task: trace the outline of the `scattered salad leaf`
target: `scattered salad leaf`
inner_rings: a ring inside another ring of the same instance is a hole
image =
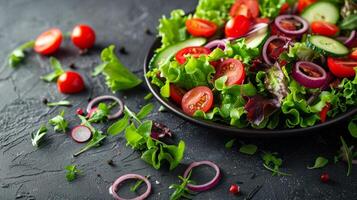
[[[54,71],[51,73],[41,77],[41,79],[47,82],[49,82],[56,81],[58,77],[65,73],[65,72],[62,67],[60,63],[56,58],[52,57],[50,57],[50,64]]]
[[[66,100],[61,100],[63,101],[53,102],[48,102],[46,105],[50,107],[61,106],[72,106],[71,102]]]
[[[316,169],[325,167],[328,163],[328,159],[325,158],[321,156],[320,156],[318,157],[317,157],[315,161],[314,166],[308,167],[306,168],[311,169]]]
[[[191,199],[194,197],[192,196],[196,194],[192,192],[192,191],[187,188],[187,184],[189,184],[193,183],[190,179],[192,171],[190,171],[190,172],[187,177],[188,178],[183,178],[182,176],[178,176],[181,181],[181,183],[180,185],[176,184],[173,184],[169,186],[169,189],[175,189],[175,190],[170,196],[170,200],[178,200],[182,198]]]
[[[282,159],[277,157],[277,153],[264,152],[263,157],[262,157],[264,162],[263,165],[267,170],[271,171],[273,176],[276,175],[290,176],[291,175],[280,171],[280,168],[282,164]]]
[[[220,26],[224,24],[229,18],[228,14],[230,9],[234,2],[234,0],[199,0],[199,1],[198,5],[194,14],[194,18],[200,18],[208,20],[213,22]]]
[[[98,66],[95,70],[94,75],[97,75],[101,73],[105,76],[106,80],[106,83],[113,93],[117,91],[125,90],[130,89],[137,86],[138,85],[143,81],[138,78],[138,77],[127,69],[121,62],[117,56],[116,56],[114,51],[115,47],[114,45],[110,45],[110,46],[104,49],[101,53],[101,59],[103,63]]]
[[[341,149],[344,157],[345,157],[348,165],[347,174],[348,177],[351,173],[352,167],[352,158],[353,160],[352,155],[353,157],[351,150],[347,145],[345,141],[341,135],[340,138],[342,145]]]
[[[258,147],[256,145],[252,144],[245,144],[247,145],[242,145],[239,150],[239,152],[250,155],[254,155],[257,151]]]
[[[72,181],[76,179],[79,173],[82,173],[77,169],[76,165],[69,165],[64,168],[67,170],[66,177],[67,181],[71,182]]]
[[[225,145],[225,148],[230,149],[232,148],[236,140],[237,139],[233,139],[229,140]]]
[[[153,98],[153,95],[150,91],[146,96],[145,94],[144,100],[149,100]]]
[[[113,136],[114,136],[124,131],[125,129],[129,124],[129,115],[125,114],[124,114],[123,118],[119,119],[118,121],[114,123],[108,128],[107,133]]]
[[[130,191],[132,192],[136,192],[137,190],[144,182],[143,180],[138,180],[135,184],[135,186],[134,184],[131,188],[130,186]],[[150,178],[149,174],[148,176],[145,176],[146,178]]]
[[[274,18],[279,15],[280,10],[283,4],[286,3],[286,0],[260,0],[259,8],[260,6],[261,17],[272,18]]]
[[[108,117],[109,113],[110,115],[110,109],[114,106],[109,106],[109,107],[104,103],[100,103],[95,110],[91,116],[89,117],[88,122],[93,123],[98,123],[107,121]]]
[[[350,122],[348,126],[348,129],[352,137],[357,138],[357,116],[356,114]]]
[[[33,48],[35,42],[33,41],[29,41],[16,48],[16,49],[12,51],[8,57],[8,63],[11,67],[15,67],[22,62],[25,58],[25,50],[27,50]]]
[[[49,120],[49,122],[53,127],[54,125],[54,130],[57,131],[61,131],[65,133],[68,127],[68,123],[64,118],[64,110],[62,110],[60,114],[53,118]]]
[[[39,145],[41,142],[43,138],[47,133],[47,128],[43,125],[42,125],[37,132],[33,132],[31,135],[32,145],[35,147],[39,147]]]

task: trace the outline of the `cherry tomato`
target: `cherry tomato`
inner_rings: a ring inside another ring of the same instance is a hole
[[[194,113],[198,110],[205,112],[209,111],[213,104],[213,94],[210,88],[209,88],[205,86],[199,86],[192,89],[185,94],[182,100],[182,101],[181,105],[184,112],[189,115],[193,116]]]
[[[285,3],[281,6],[279,14],[283,14],[287,12],[288,11],[290,7],[289,3]]]
[[[40,34],[35,41],[34,50],[38,53],[42,55],[49,55],[55,53],[59,48],[61,44],[62,40],[62,33],[59,29],[55,28],[54,28]]]
[[[216,33],[217,29],[218,28],[216,24],[210,21],[203,19],[199,19],[195,18],[197,19],[188,19],[186,22],[186,26],[187,30],[192,36],[199,37],[205,37],[207,38],[212,36]]]
[[[173,101],[179,105],[181,105],[182,99],[186,92],[186,91],[173,84],[170,84],[170,97]]]
[[[84,24],[80,24],[76,26],[75,26],[71,34],[71,39],[74,45],[78,47],[80,49],[88,49],[92,47],[93,47],[96,38],[95,31],[89,26]]]
[[[236,184],[232,184],[229,189],[229,192],[233,194],[239,194],[240,190],[240,189],[239,185]]]
[[[57,86],[58,90],[62,93],[68,94],[72,94],[81,92],[84,88],[84,82],[80,74],[76,72],[71,71],[67,71],[58,78],[57,82]]]
[[[240,37],[246,34],[249,30],[251,26],[251,22],[247,17],[240,15],[237,16],[233,18],[228,21],[225,27],[225,33],[226,37],[234,37],[232,38]]]
[[[314,3],[318,0],[299,0],[298,3],[297,10],[298,8],[299,13],[300,13],[307,7],[313,3]]]
[[[349,58],[353,59],[353,60],[357,61],[357,49],[353,51],[349,56]]]
[[[330,105],[331,104],[327,103],[324,108],[320,111],[320,120],[323,124],[326,120],[328,111],[330,110]]]
[[[189,55],[196,57],[199,57],[200,55],[207,54],[211,53],[211,50],[209,48],[197,46],[190,46],[192,47],[188,47],[184,48],[177,52],[175,57],[177,61],[181,64],[184,64],[186,61],[186,57]]]
[[[325,183],[329,182],[330,178],[328,173],[326,172],[325,172],[321,174],[320,179],[323,183]]]
[[[329,68],[332,73],[336,76],[341,78],[348,77],[353,77],[355,76],[355,72],[354,68],[356,68],[357,66],[357,62],[347,59],[336,58],[328,57],[327,62]]]
[[[338,27],[335,25],[328,22],[320,21],[315,21],[311,23],[311,27],[312,33],[320,35],[329,36],[335,36],[339,31],[339,27]]]
[[[249,18],[257,18],[259,15],[259,5],[258,0],[236,0],[235,4],[231,7],[230,11],[230,15],[231,17],[235,17],[239,15],[242,15]]]
[[[241,84],[243,83],[245,78],[245,74],[244,65],[238,60],[230,58],[223,61],[216,69],[215,79],[217,79],[223,76],[227,76],[227,78],[226,85],[229,86],[236,84],[240,85]]]

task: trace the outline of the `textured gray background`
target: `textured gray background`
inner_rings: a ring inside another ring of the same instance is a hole
[[[31,145],[30,133],[58,113],[60,109],[48,108],[41,103],[41,98],[46,97],[52,101],[67,99],[74,103],[74,107],[66,109],[66,116],[72,127],[80,122],[74,115],[76,107],[85,107],[92,90],[93,96],[110,94],[102,78],[90,78],[89,73],[98,62],[100,50],[110,44],[126,47],[130,55],[120,55],[122,62],[138,75],[142,77],[142,66],[145,55],[155,37],[144,34],[147,27],[154,31],[159,17],[175,8],[182,8],[187,11],[194,10],[197,1],[139,0],[96,1],[92,0],[81,1],[77,0],[58,1],[54,0],[12,0],[6,1],[2,0],[0,4],[0,58],[1,62],[0,81],[0,199],[110,199],[107,188],[118,176],[132,172],[150,176],[154,187],[150,199],[168,199],[170,191],[167,186],[178,181],[177,175],[182,174],[186,164],[195,161],[208,159],[218,163],[224,174],[223,179],[215,189],[197,195],[195,199],[243,199],[246,194],[258,184],[263,186],[254,199],[357,199],[357,167],[350,177],[346,177],[346,167],[345,163],[331,164],[323,170],[307,170],[306,166],[311,164],[317,156],[324,155],[332,160],[340,144],[337,136],[343,133],[350,144],[353,140],[347,136],[344,122],[329,130],[322,130],[320,135],[296,138],[253,140],[242,140],[257,144],[261,150],[278,151],[283,159],[284,165],[283,170],[293,174],[291,177],[272,177],[270,172],[263,169],[260,155],[248,156],[238,153],[237,148],[230,150],[224,148],[224,143],[230,139],[215,131],[202,128],[181,119],[170,113],[153,112],[150,117],[166,124],[176,133],[176,140],[183,139],[187,147],[183,165],[172,172],[165,170],[155,170],[139,159],[139,154],[125,146],[125,142],[121,136],[106,140],[104,145],[99,148],[88,151],[77,158],[72,158],[72,154],[81,147],[67,135],[50,131],[42,148],[37,150]],[[15,70],[6,67],[6,57],[9,52],[20,44],[35,37],[41,32],[51,27],[59,27],[65,32],[70,30],[76,23],[89,23],[95,28],[97,35],[96,47],[87,55],[80,57],[75,49],[67,40],[56,55],[66,67],[72,63],[79,67],[79,71],[84,75],[88,91],[80,95],[66,96],[58,93],[55,84],[44,83],[38,77],[50,71],[47,58],[32,54],[28,57],[27,62]],[[147,91],[144,85],[132,91],[117,94],[131,108],[138,110],[140,106],[146,103],[143,98]],[[77,164],[84,174],[72,183],[66,182],[64,166],[72,163]],[[227,192],[229,185],[236,181],[241,181],[242,196],[234,197]],[[333,182],[326,184],[320,183],[319,176],[323,171],[329,172]],[[111,167],[105,162],[112,158],[117,167]],[[211,173],[203,168],[200,179]],[[251,179],[253,172],[257,177]],[[160,105],[154,101],[157,109]],[[155,185],[155,180],[161,183]]]

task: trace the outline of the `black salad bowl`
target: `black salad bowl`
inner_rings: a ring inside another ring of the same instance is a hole
[[[335,125],[340,122],[341,123],[345,121],[357,113],[357,107],[353,107],[349,108],[347,112],[341,114],[332,119],[328,119],[326,122],[314,125],[314,126],[303,128],[279,128],[271,130],[269,129],[240,128],[235,127],[225,124],[217,122],[209,121],[192,117],[184,113],[180,107],[170,101],[165,99],[161,97],[159,88],[151,83],[149,79],[145,75],[145,80],[147,85],[149,89],[157,100],[164,106],[168,109],[182,118],[205,127],[215,129],[219,133],[235,137],[253,137],[257,138],[276,137],[296,136],[303,135],[318,133],[322,129],[324,129],[330,126]],[[150,61],[154,54],[156,49],[160,48],[161,44],[160,38],[157,38],[152,45],[147,54],[144,63],[144,75],[149,71],[149,65]]]

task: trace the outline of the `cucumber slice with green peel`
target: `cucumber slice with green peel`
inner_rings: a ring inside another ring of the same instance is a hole
[[[150,69],[154,68],[158,68],[163,65],[169,62],[174,55],[180,50],[187,47],[192,46],[201,46],[205,44],[206,43],[206,39],[204,38],[191,38],[184,41],[170,46],[157,53],[157,54],[153,56],[152,60],[150,62],[149,67]]]
[[[262,46],[267,38],[268,38],[269,33],[268,32],[268,26],[265,27],[250,35],[245,38],[245,42],[248,48],[254,48]]]
[[[315,35],[313,36],[309,36],[307,41],[307,45],[314,50],[324,54],[335,56],[344,56],[348,54],[349,52],[348,48],[343,44],[340,42],[336,40],[325,36]]]
[[[339,8],[334,4],[330,2],[322,1],[318,1],[320,2],[313,3],[302,12],[301,17],[302,17],[310,23],[314,21],[324,21],[335,24],[338,22],[340,14],[339,12]]]

